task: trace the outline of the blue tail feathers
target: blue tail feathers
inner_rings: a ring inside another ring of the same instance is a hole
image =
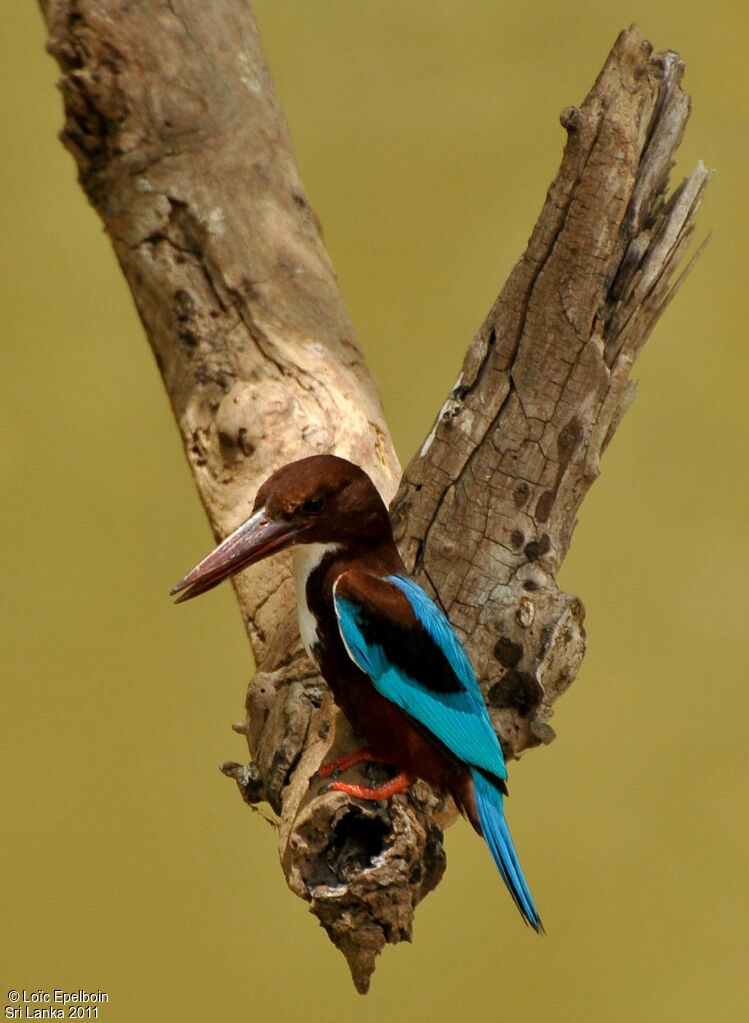
[[[517,857],[504,814],[502,793],[482,774],[474,768],[471,772],[474,784],[475,801],[481,830],[503,879],[524,919],[537,932],[543,934],[544,930]]]

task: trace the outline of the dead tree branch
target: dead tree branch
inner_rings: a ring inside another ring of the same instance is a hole
[[[407,565],[440,602],[465,641],[507,756],[555,737],[548,723],[554,702],[575,678],[584,652],[583,608],[579,599],[561,591],[554,580],[567,551],[581,501],[599,473],[599,459],[635,394],[630,372],[635,358],[676,289],[670,283],[694,231],[693,219],[710,175],[701,165],[666,199],[669,173],[689,115],[689,99],[680,86],[684,68],[676,53],[657,53],[635,28],[621,34],[594,86],[580,108],[567,107],[560,116],[568,137],[562,163],[526,250],[470,346],[457,381],[418,456],[409,465],[392,509],[397,534]]]
[[[66,119],[61,138],[77,160],[81,185],[103,220],[132,293],[169,394],[200,495],[218,540],[246,517],[258,485],[277,466],[305,454],[331,450],[363,465],[389,500],[401,476],[376,389],[357,346],[314,215],[296,170],[286,129],[250,11],[243,0],[152,0],[134,6],[125,0],[41,0],[53,54],[61,66]],[[418,457],[409,465],[392,510],[406,562],[448,611],[468,645],[507,755],[551,739],[552,704],[575,677],[584,651],[581,601],[559,590],[554,577],[567,550],[578,506],[597,473],[599,458],[633,395],[629,374],[634,358],[674,290],[670,281],[693,231],[692,222],[708,177],[702,166],[667,199],[668,174],[690,110],[679,84],[683,69],[675,53],[655,54],[635,29],[622,33],[586,102],[561,116],[569,135],[564,157],[529,245],[468,351],[462,371]],[[266,799],[280,816],[280,855],[289,884],[312,908],[347,958],[358,990],[365,991],[382,945],[410,937],[414,907],[438,882],[444,869],[440,827],[452,814],[424,784],[385,804],[363,804],[324,789],[313,776],[325,755],[354,741],[319,678],[300,650],[288,561],[279,557],[238,578],[235,587],[258,668],[248,692],[245,730],[253,763],[224,765],[249,803]]]

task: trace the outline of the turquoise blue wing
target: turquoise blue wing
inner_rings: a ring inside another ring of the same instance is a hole
[[[469,659],[448,621],[423,590],[409,577],[397,575],[380,577],[364,571],[352,570],[339,577],[334,587],[334,604],[342,639],[351,658],[369,677],[380,694],[395,704],[435,737],[461,761],[504,780],[507,776],[502,751],[492,726]]]

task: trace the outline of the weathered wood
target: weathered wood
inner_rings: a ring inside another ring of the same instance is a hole
[[[552,704],[575,678],[585,649],[582,601],[559,590],[555,578],[569,545],[580,503],[599,472],[599,458],[635,393],[630,373],[635,358],[674,291],[670,281],[694,230],[693,221],[709,177],[701,164],[667,201],[668,176],[689,115],[689,100],[680,87],[684,67],[675,53],[654,53],[635,27],[621,34],[583,106],[565,108],[560,119],[569,136],[561,165],[526,250],[468,349],[461,373],[418,456],[409,464],[392,510],[405,563],[439,601],[464,639],[507,756],[515,756],[525,748],[552,740]]]
[[[258,485],[277,465],[316,451],[336,451],[366,467],[387,500],[395,493],[400,472],[374,386],[362,359],[301,181],[251,13],[243,0],[142,0],[40,0],[50,32],[50,50],[60,62],[66,117],[62,138],[77,160],[82,187],[104,222],[130,287],[169,394],[200,495],[218,539],[246,516]],[[668,171],[688,115],[688,101],[680,89],[681,66],[674,54],[654,55],[635,29],[621,35],[585,104],[562,114],[569,136],[563,162],[528,247],[468,351],[461,376],[417,459],[408,468],[392,512],[405,557],[466,638],[507,755],[552,738],[548,720],[553,702],[575,677],[584,649],[581,602],[557,589],[554,577],[569,543],[577,508],[598,470],[598,458],[631,397],[631,363],[671,293],[668,281],[683,252],[707,177],[701,168],[666,202]],[[288,560],[279,556],[238,578],[235,587],[258,668],[248,692],[245,731],[253,763],[224,767],[249,803],[267,799],[280,817],[280,854],[289,884],[311,907],[348,959],[357,988],[365,991],[383,943],[410,938],[415,904],[438,883],[445,866],[439,826],[453,815],[421,782],[410,795],[366,805],[329,791],[313,776],[324,757],[354,740],[299,645]]]

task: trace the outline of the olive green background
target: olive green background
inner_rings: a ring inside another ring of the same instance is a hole
[[[9,988],[103,989],[111,999],[98,1015],[104,1021],[240,1020],[379,1021],[742,1021],[749,1018],[747,895],[747,383],[746,306],[747,5],[739,0],[523,2],[257,2],[256,11],[301,166],[404,463],[424,437],[458,370],[464,348],[522,250],[561,156],[560,109],[583,99],[619,30],[635,19],[657,47],[681,51],[694,111],[676,174],[690,170],[698,158],[718,169],[698,221],[712,243],[635,366],[640,388],[582,511],[562,580],[586,605],[589,649],[580,677],[556,710],[557,741],[511,766],[509,820],[549,936],[539,940],[523,926],[482,844],[462,822],[448,832],[448,876],[417,912],[414,943],[385,951],[366,1000],[355,994],[344,962],[301,903],[287,892],[277,863],[275,834],[215,769],[220,760],[244,758],[243,740],[228,728],[240,715],[251,662],[230,588],[175,609],[168,589],[212,544],[155,366],[103,230],[76,184],[74,164],[56,139],[62,109],[35,4],[4,0],[0,12],[1,415],[0,822],[0,1007]]]

